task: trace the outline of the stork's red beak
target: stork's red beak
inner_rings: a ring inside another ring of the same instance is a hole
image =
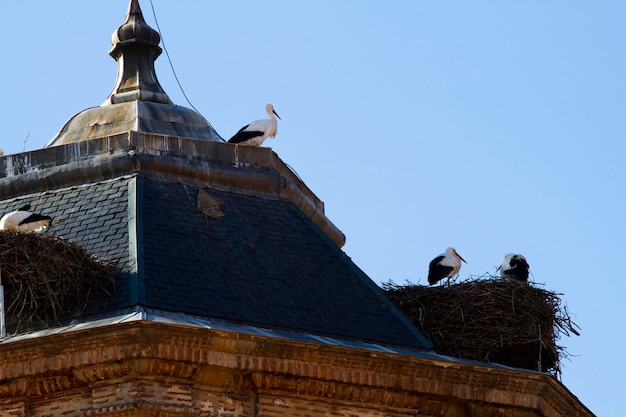
[[[460,254],[457,254],[459,253],[455,251],[455,253],[459,258],[462,262],[467,263]]]

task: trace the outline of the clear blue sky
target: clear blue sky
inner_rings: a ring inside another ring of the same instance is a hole
[[[265,117],[264,104],[271,101],[282,118],[277,138],[266,142],[326,203],[326,214],[348,236],[344,251],[376,282],[424,282],[429,260],[451,245],[469,262],[461,269],[461,278],[493,272],[507,251],[526,254],[534,280],[561,294],[582,334],[558,341],[572,355],[563,368],[563,383],[593,411],[602,416],[622,416],[626,358],[621,320],[625,317],[626,280],[621,270],[625,257],[626,176],[623,158],[626,153],[626,1],[609,1],[364,1],[255,1],[153,0],[166,46],[189,99],[226,139],[245,123]],[[7,154],[41,148],[71,116],[85,108],[102,104],[115,83],[116,63],[108,55],[110,35],[123,21],[128,1],[41,0],[26,2],[3,2],[0,12],[0,33],[4,42],[1,74],[3,82],[2,133],[0,145]],[[188,106],[175,81],[164,53],[156,63],[160,82],[175,103]],[[147,22],[156,28],[148,0],[140,0]]]

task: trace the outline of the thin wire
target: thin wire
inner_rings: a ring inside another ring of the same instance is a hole
[[[26,143],[30,135],[30,131],[29,130],[25,138],[23,143],[23,147],[22,152],[24,152],[26,147]]]
[[[290,164],[285,163],[285,164],[296,176],[300,181],[304,182],[304,181],[296,171],[294,168],[289,165]]]
[[[167,58],[173,73],[175,79],[183,95],[189,104],[195,111],[199,113],[199,112],[193,105],[190,101],[185,92],[180,82],[175,70],[167,48],[166,49],[164,38],[157,19],[155,10],[154,5],[152,0],[150,0],[151,7],[159,35],[161,36],[161,42]]]
[[[160,28],[156,14],[154,5],[152,0],[150,0],[150,3],[157,30],[161,38],[161,42],[173,74],[176,81],[183,95],[190,107],[198,113],[221,139],[224,140],[217,132],[210,123],[192,104],[184,90],[175,70],[170,56],[165,44],[164,37]]]

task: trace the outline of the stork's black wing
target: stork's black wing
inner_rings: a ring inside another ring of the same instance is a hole
[[[235,135],[228,140],[228,143],[240,143],[258,136],[262,136],[263,132],[255,130],[247,131],[245,130],[251,125],[249,124],[240,129]]]
[[[444,255],[440,255],[435,258],[430,262],[429,266],[428,281],[430,285],[433,285],[442,279],[447,277],[453,271],[453,267],[441,265],[440,262],[444,259]]]

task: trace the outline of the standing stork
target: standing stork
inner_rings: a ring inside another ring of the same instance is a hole
[[[5,230],[19,232],[26,232],[26,233],[39,231],[48,227],[52,221],[52,217],[30,212],[30,204],[27,204],[17,210],[7,213],[0,220],[0,230]]]
[[[529,275],[529,265],[526,259],[523,255],[519,254],[508,253],[505,256],[503,263],[498,268],[496,272],[500,271],[501,278],[510,279],[527,283]]]
[[[430,285],[432,285],[445,278],[449,279],[457,274],[461,267],[461,261],[467,263],[456,251],[453,247],[448,247],[445,252],[436,257],[431,261],[429,266],[428,281]]]
[[[230,143],[242,145],[259,147],[268,137],[275,137],[277,133],[277,122],[276,117],[280,118],[273,106],[274,105],[267,103],[265,109],[270,119],[257,120],[243,127],[232,137],[227,141]]]

